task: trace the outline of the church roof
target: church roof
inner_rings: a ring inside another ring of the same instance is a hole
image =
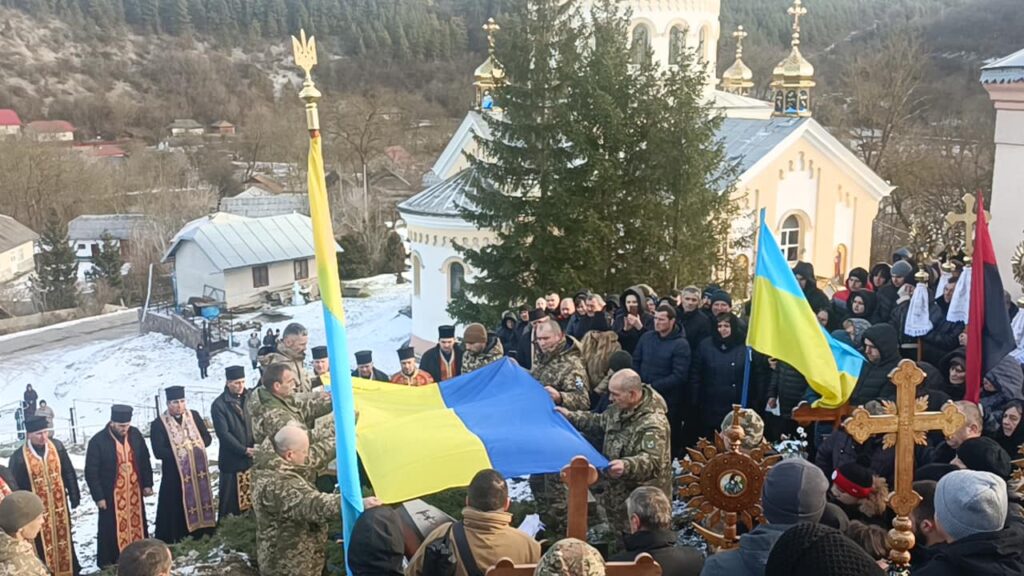
[[[474,204],[465,196],[469,185],[476,177],[475,171],[471,169],[465,169],[445,180],[437,183],[399,204],[397,209],[403,214],[413,214],[431,216],[452,217],[461,218],[460,209],[464,207],[472,209]]]
[[[766,120],[735,118],[725,118],[718,132],[718,136],[724,143],[728,160],[739,162],[740,173],[744,173],[770,152],[808,120],[807,118],[773,117]]]
[[[981,81],[984,84],[996,84],[1024,82],[1024,49],[1015,53],[995,61],[983,67],[982,66]]]

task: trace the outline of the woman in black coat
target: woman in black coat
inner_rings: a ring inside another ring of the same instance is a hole
[[[848,304],[848,318],[859,318],[871,322],[877,306],[877,300],[875,294],[868,290],[858,290],[851,295]]]
[[[1024,441],[1024,426],[1021,426],[1021,421],[1024,416],[1024,401],[1013,399],[1004,404],[1000,429],[989,435],[1007,452],[1011,460],[1015,460],[1021,457],[1019,450]]]
[[[196,354],[197,362],[200,372],[201,378],[205,379],[208,375],[207,371],[210,363],[210,355],[203,343],[196,346]]]
[[[698,347],[691,366],[691,388],[696,394],[695,402],[699,405],[702,416],[702,426],[707,438],[711,439],[724,417],[731,410],[732,404],[741,402],[746,357],[745,330],[738,318],[731,313],[719,315],[716,320],[716,328],[709,337],[704,339]]]

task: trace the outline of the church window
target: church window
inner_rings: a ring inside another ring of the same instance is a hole
[[[420,296],[421,276],[421,264],[419,256],[414,253],[411,257],[411,261],[413,276],[413,282],[414,296]]]
[[[464,266],[458,262],[454,262],[449,265],[448,275],[449,287],[449,300],[455,298],[459,297],[464,293],[465,273]]]
[[[698,52],[701,58],[706,61],[708,60],[709,42],[709,35],[710,37],[709,27],[706,25],[699,30],[698,47]]]
[[[671,28],[669,36],[669,64],[674,65],[678,63],[685,49],[685,43],[686,31],[683,26],[677,24]]]
[[[781,229],[780,246],[787,262],[795,262],[799,260],[800,254],[801,228],[799,219],[794,215],[790,215],[784,222]]]
[[[650,31],[647,25],[643,24],[637,24],[634,28],[632,33],[631,50],[631,64],[638,65],[650,63]]]

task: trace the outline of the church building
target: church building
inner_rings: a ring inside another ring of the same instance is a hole
[[[757,212],[763,207],[788,261],[810,261],[822,283],[844,275],[853,266],[869,267],[872,224],[880,202],[893,189],[813,118],[814,67],[800,53],[800,19],[807,11],[800,0],[795,0],[788,11],[794,20],[790,54],[773,69],[771,103],[749,97],[754,75],[742,60],[742,39],[748,34],[740,27],[731,34],[737,41],[736,58],[719,82],[714,76],[718,38],[720,0],[666,0],[656,3],[643,0],[628,0],[632,14],[630,43],[633,59],[654,58],[665,69],[683,46],[694,49],[709,63],[706,92],[716,109],[725,117],[718,134],[731,160],[739,163],[740,173],[733,195],[743,217],[736,220],[735,235],[753,234]],[[476,102],[424,179],[424,190],[397,206],[408,228],[413,278],[412,317],[412,344],[420,354],[435,343],[438,325],[455,323],[445,310],[451,299],[458,296],[474,273],[452,244],[476,247],[495,241],[495,235],[464,220],[459,211],[471,208],[465,193],[474,176],[465,157],[477,152],[475,137],[490,138],[485,115],[497,113],[490,92],[505,76],[493,53],[493,34],[498,28],[491,20],[485,26],[491,42],[490,56],[474,73]],[[752,273],[753,250],[749,248],[730,254],[739,269]],[[546,287],[537,287],[538,297]]]

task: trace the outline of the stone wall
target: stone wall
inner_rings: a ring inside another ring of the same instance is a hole
[[[156,332],[170,336],[174,338],[189,348],[194,349],[202,342],[202,330],[180,316],[172,312],[155,312],[151,310],[143,316],[143,312],[140,308],[139,313],[142,330],[146,332]]]

